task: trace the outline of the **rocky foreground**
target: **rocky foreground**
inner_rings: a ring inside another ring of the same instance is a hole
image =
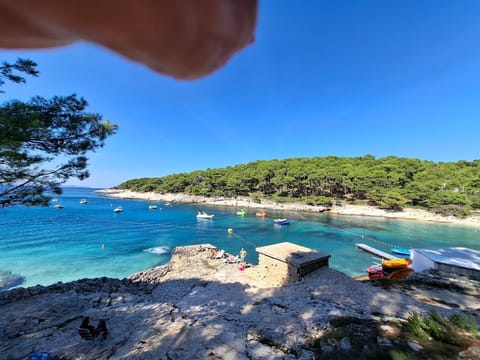
[[[308,359],[317,357],[312,345],[326,330],[332,320],[347,316],[363,319],[402,321],[413,311],[423,312],[433,309],[445,316],[458,311],[474,314],[480,309],[480,291],[477,283],[466,281],[463,285],[459,279],[453,279],[454,288],[443,283],[437,288],[424,289],[422,294],[415,292],[415,282],[401,290],[387,290],[354,280],[339,272],[328,268],[322,268],[306,276],[301,282],[277,288],[267,287],[255,277],[255,268],[249,268],[240,272],[238,264],[226,264],[223,260],[210,258],[204,246],[177,247],[169,264],[135,274],[126,279],[88,279],[45,287],[19,288],[0,293],[0,353],[2,359],[25,359],[35,351],[47,351],[56,359]],[[105,318],[109,332],[106,339],[84,340],[79,336],[78,328],[84,316],[89,316],[93,325]],[[435,284],[435,278],[428,277]]]

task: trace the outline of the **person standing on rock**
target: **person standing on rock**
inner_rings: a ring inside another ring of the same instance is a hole
[[[243,248],[241,248],[239,255],[241,262],[245,262],[245,257],[246,259],[247,254],[246,250]]]

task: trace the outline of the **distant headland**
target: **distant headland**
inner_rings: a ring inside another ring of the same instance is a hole
[[[372,154],[358,157],[342,157],[332,156],[305,158],[292,158],[280,160],[264,160],[227,167],[193,171],[189,173],[181,173],[158,177],[131,179],[114,188],[120,190],[127,190],[137,193],[148,193],[147,198],[153,200],[151,193],[164,194],[167,201],[174,201],[173,196],[178,196],[178,202],[202,202],[223,205],[261,207],[307,211],[315,211],[327,210],[339,214],[379,216],[430,221],[457,222],[456,218],[463,219],[459,223],[477,223],[479,219],[469,219],[480,213],[480,160],[449,162],[435,162],[411,158],[403,158],[392,156],[377,159]],[[348,205],[363,205],[353,207]]]

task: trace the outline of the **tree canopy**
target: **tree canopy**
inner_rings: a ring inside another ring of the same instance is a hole
[[[20,204],[33,205],[48,205],[51,194],[61,194],[60,185],[70,178],[84,179],[89,176],[86,153],[103,147],[106,138],[116,132],[118,126],[106,120],[99,114],[86,112],[88,104],[86,100],[75,95],[57,96],[49,99],[37,96],[28,101],[10,100],[0,105],[0,206],[8,206]],[[20,59],[14,64],[3,63],[0,69],[0,85],[4,84],[5,80],[21,83],[26,82],[22,74],[38,76],[37,66],[33,61]]]
[[[280,202],[297,201],[321,205],[329,205],[339,201],[360,202],[386,209],[401,210],[406,207],[419,207],[444,215],[465,216],[475,209],[480,209],[480,160],[438,163],[411,158],[403,158],[392,156],[376,159],[371,155],[351,158],[331,156],[323,157],[260,161],[223,168],[201,170],[155,178],[132,179],[121,184],[116,188],[142,192],[175,193],[179,192],[210,197],[221,196],[229,197],[248,196],[259,202],[264,198]]]

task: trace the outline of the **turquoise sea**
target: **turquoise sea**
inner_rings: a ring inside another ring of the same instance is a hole
[[[267,211],[269,217],[264,219],[255,217],[255,210],[247,208],[247,217],[236,216],[237,208],[172,204],[168,207],[163,203],[106,198],[87,188],[65,188],[63,193],[51,207],[42,208],[22,206],[0,209],[0,274],[17,274],[25,279],[20,286],[47,285],[60,281],[65,282],[78,279],[104,276],[122,278],[139,271],[168,262],[171,253],[175,246],[202,243],[210,243],[235,255],[243,246],[248,252],[247,261],[255,264],[258,260],[254,247],[287,241],[312,248],[331,255],[330,266],[351,276],[364,274],[365,269],[373,263],[372,256],[357,249],[354,244],[362,242],[387,252],[391,246],[406,248],[435,248],[451,246],[462,246],[480,250],[480,230],[456,225],[425,223],[376,218],[275,211]],[[215,214],[214,220],[196,220],[196,214],[199,209]],[[273,225],[273,217],[286,217],[292,220],[289,226]],[[117,214],[112,211],[117,206],[123,206],[124,212]],[[150,204],[159,205],[157,210],[148,210]],[[63,209],[52,208],[55,203],[63,205]],[[84,206],[78,202],[83,198],[89,201]],[[228,233],[228,228],[233,228],[233,234]]]

